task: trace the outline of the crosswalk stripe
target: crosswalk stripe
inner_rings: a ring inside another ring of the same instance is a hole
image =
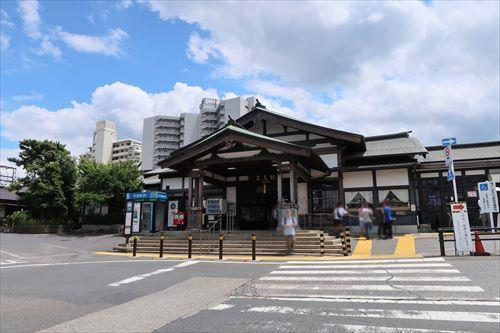
[[[456,269],[384,269],[377,270],[306,270],[294,271],[296,270],[288,271],[283,270],[279,271],[273,271],[269,274],[300,274],[304,275],[333,274],[384,274],[413,274],[424,273],[447,274],[458,274],[461,272]]]
[[[398,319],[421,320],[444,321],[472,322],[497,323],[500,319],[499,313],[479,312],[426,311],[414,310],[397,310],[375,309],[354,309],[346,308],[335,311],[328,311],[305,308],[299,308],[284,306],[262,306],[258,307],[252,307],[246,311],[250,312],[286,314],[301,315],[312,315],[338,317],[356,317],[379,318]]]
[[[439,282],[447,281],[448,282],[455,282],[472,281],[468,278],[463,276],[419,276],[395,276],[391,278],[390,276],[334,276],[330,277],[320,276],[273,276],[267,276],[260,278],[260,280],[269,281],[339,281],[404,281]]]
[[[278,268],[281,269],[302,269],[306,268],[306,269],[310,268],[319,269],[335,269],[346,268],[350,269],[363,268],[393,268],[416,267],[451,267],[452,265],[448,263],[403,263],[401,264],[372,264],[356,265],[352,264],[350,265],[317,265],[313,266],[307,265],[283,265]]]
[[[354,260],[341,260],[335,261],[329,260],[312,262],[310,261],[287,261],[287,264],[308,264],[312,266],[318,264],[340,264],[340,265],[348,263],[362,264],[364,263],[368,264],[375,263],[393,263],[416,262],[442,262],[446,260],[443,258],[415,258],[413,259],[376,259]]]
[[[381,285],[363,285],[359,284],[355,285],[343,285],[333,284],[321,285],[299,284],[265,284],[261,283],[259,284],[255,284],[255,288],[259,289],[278,290],[360,290],[383,291],[432,291],[455,292],[483,292],[484,290],[478,286],[464,286],[420,285],[389,285],[385,284]]]
[[[394,304],[407,304],[430,305],[452,305],[475,306],[489,306],[500,307],[500,302],[496,301],[476,300],[448,300],[438,299],[434,300],[406,299],[374,298],[344,298],[333,295],[299,295],[287,296],[279,295],[282,297],[265,295],[267,296],[236,296],[231,298],[247,298],[267,300],[289,301],[312,302],[343,303],[371,303]]]
[[[376,326],[357,325],[347,324],[334,324],[326,323],[322,326],[333,328],[333,332],[344,331],[355,333],[434,333],[437,331],[433,329],[432,330],[415,328],[394,327]],[[439,333],[471,333],[466,331],[456,331],[440,330]]]
[[[0,261],[0,265],[8,265],[24,263],[28,262],[29,261],[13,260],[3,260],[5,261]]]

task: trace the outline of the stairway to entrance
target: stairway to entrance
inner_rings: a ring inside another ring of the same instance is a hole
[[[275,232],[267,230],[237,230],[224,233],[224,240],[223,245],[224,255],[251,255],[251,248],[252,244],[251,237],[254,232],[256,236],[256,255],[286,255],[286,245],[284,237],[280,232]],[[187,254],[188,248],[188,235],[191,234],[193,238],[192,243],[192,251],[193,255],[207,254],[218,254],[219,248],[219,233],[210,234],[206,231],[190,230],[192,231],[166,231],[164,234],[165,238],[163,248],[165,254]],[[320,256],[321,252],[320,243],[320,231],[316,230],[298,230],[296,234],[295,253],[301,255]],[[144,236],[138,236],[137,249],[137,253],[159,253],[160,241],[160,235],[146,235]],[[324,254],[330,256],[343,256],[343,251],[342,242],[340,238],[336,238],[325,233],[324,248]],[[131,246],[124,243],[115,247],[114,250],[119,251],[131,251]]]

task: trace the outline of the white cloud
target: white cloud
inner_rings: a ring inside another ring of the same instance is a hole
[[[53,43],[47,35],[43,35],[40,45],[40,46],[36,52],[37,54],[42,55],[49,55],[57,59],[60,59],[62,55],[62,52],[60,48]]]
[[[128,37],[127,33],[121,29],[118,28],[109,30],[108,35],[102,37],[71,33],[60,30],[59,35],[66,44],[78,52],[97,53],[107,55],[117,56],[123,53],[120,47],[120,42],[124,39]]]
[[[10,45],[10,37],[4,34],[0,34],[0,49],[2,50],[6,50]]]
[[[119,82],[115,83],[98,87],[92,94],[90,102],[72,102],[70,107],[55,110],[51,110],[33,105],[25,105],[11,112],[2,112],[2,137],[13,141],[17,141],[26,138],[57,140],[67,145],[74,156],[85,152],[91,144],[93,131],[97,120],[102,119],[112,120],[117,123],[119,138],[131,138],[142,140],[143,118],[160,114],[177,115],[183,112],[198,112],[198,108],[201,98],[206,97],[218,98],[216,90],[192,86],[182,83],[177,83],[168,92],[149,93],[138,87]]]
[[[23,102],[31,100],[42,100],[44,97],[45,96],[41,93],[31,91],[29,94],[21,95],[16,95],[12,97],[13,100],[17,102]]]
[[[3,26],[7,28],[14,28],[15,26],[15,25],[10,18],[9,14],[3,9],[0,9],[0,26]]]
[[[210,64],[215,59],[217,74],[237,78],[243,78],[249,93],[257,93],[280,105],[289,105],[299,117],[342,129],[355,131],[363,134],[377,134],[412,129],[426,143],[437,143],[442,135],[461,136],[463,141],[498,139],[499,107],[499,2],[433,2],[432,7],[419,2],[247,2],[242,3],[214,2],[204,5],[199,3],[150,1],[148,6],[164,20],[182,20],[203,31],[203,37],[194,31],[187,45],[187,54],[194,62]]]
[[[32,39],[39,39],[43,36],[40,30],[42,22],[39,13],[39,1],[18,1],[18,9],[22,19],[25,33]]]

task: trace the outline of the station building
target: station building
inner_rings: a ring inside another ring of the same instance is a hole
[[[370,137],[312,124],[273,112],[260,105],[211,134],[172,152],[170,156],[159,163],[160,168],[144,173],[146,189],[165,191],[169,200],[177,200],[179,210],[188,212],[188,227],[200,228],[205,200],[211,198],[226,199],[227,212],[234,221],[234,229],[272,229],[272,211],[274,207],[294,209],[302,226],[314,228],[331,226],[334,207],[341,201],[354,214],[363,202],[375,205],[388,199],[396,214],[398,232],[416,232],[421,224],[435,228],[452,225],[447,206],[454,192],[447,180],[442,147],[425,147],[410,131]],[[477,182],[487,180],[500,181],[500,141],[453,146],[453,150],[457,175],[458,199],[468,203],[471,226],[485,224],[480,215],[477,203]],[[358,221],[354,218],[345,222],[357,227]]]

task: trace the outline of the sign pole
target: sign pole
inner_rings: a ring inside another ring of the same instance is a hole
[[[456,177],[454,177],[452,181],[453,185],[454,196],[454,200],[451,201],[459,202],[458,201],[458,197],[456,181]],[[451,168],[454,175],[455,175],[454,167],[454,163],[452,161],[451,164]]]

